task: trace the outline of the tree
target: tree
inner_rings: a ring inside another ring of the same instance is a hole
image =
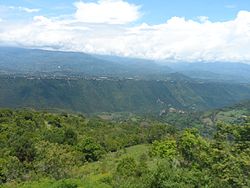
[[[128,176],[132,176],[136,175],[137,166],[135,161],[134,158],[130,157],[127,157],[123,159],[118,163],[116,171],[116,173],[121,176],[127,177]]]
[[[184,131],[178,139],[177,142],[177,146],[179,151],[186,162],[191,163],[195,163],[201,166],[201,167],[205,167],[210,163],[209,152],[209,143],[199,135],[197,129],[188,129]]]
[[[164,141],[157,141],[153,142],[153,145],[151,153],[152,156],[158,156],[162,158],[174,159],[176,157],[177,153],[177,144],[175,139],[168,139]]]
[[[60,179],[69,177],[71,171],[74,166],[77,165],[80,157],[79,157],[78,153],[77,153],[69,148],[69,146],[60,145],[55,143],[51,143],[44,141],[42,141],[37,144],[36,145],[37,152],[38,154],[35,161],[35,167],[37,171],[38,172],[46,176],[50,176],[56,179]]]
[[[11,145],[13,149],[12,153],[13,153],[14,157],[15,156],[22,162],[26,161],[27,162],[32,162],[34,159],[36,155],[36,150],[34,144],[34,142],[31,135],[27,133],[20,136],[17,136],[15,140]]]
[[[77,148],[83,155],[86,161],[93,162],[91,161],[96,161],[100,159],[104,153],[104,151],[100,144],[99,144],[93,139],[89,137],[88,137],[84,139],[77,145]]]
[[[64,133],[64,143],[71,145],[73,145],[77,143],[77,134],[73,129],[69,128],[67,128]]]
[[[54,143],[63,144],[65,140],[65,133],[62,128],[52,127],[48,128],[50,129],[45,129],[43,133],[43,138],[48,141]]]
[[[22,177],[24,171],[24,167],[22,163],[21,163],[17,157],[13,156],[8,156],[5,158],[0,158],[0,185],[7,182],[18,179]]]

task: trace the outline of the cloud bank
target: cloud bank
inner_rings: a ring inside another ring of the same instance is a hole
[[[77,2],[74,5],[76,9],[72,15],[64,16],[53,18],[42,16],[35,16],[31,22],[21,25],[2,25],[0,32],[0,43],[8,44],[14,44],[28,47],[47,48],[57,50],[76,51],[81,52],[145,58],[160,60],[193,62],[202,61],[250,62],[250,12],[246,11],[241,11],[236,15],[235,19],[223,22],[212,22],[205,16],[201,16],[195,20],[188,20],[182,17],[172,17],[164,23],[157,25],[150,25],[144,23],[134,26],[130,26],[141,17],[140,6],[128,3],[123,0],[101,0],[95,3]]]

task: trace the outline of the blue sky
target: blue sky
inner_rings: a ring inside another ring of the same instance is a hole
[[[139,21],[148,23],[153,24],[158,24],[164,22],[168,19],[174,16],[185,17],[188,19],[195,19],[199,16],[207,16],[212,21],[223,21],[233,19],[240,10],[250,10],[250,4],[249,0],[128,0],[128,2],[134,4],[141,5],[141,9],[143,16]],[[70,14],[74,11],[75,7],[73,6],[74,0],[0,0],[0,5],[11,6],[24,7],[40,9],[40,14],[51,16],[56,16],[64,14]],[[21,17],[15,17],[10,14],[10,18],[15,19],[28,18],[28,16],[23,14]],[[97,2],[94,0],[84,0],[84,2]]]
[[[250,0],[80,0],[0,0],[0,45],[10,45],[34,48],[92,53],[105,54],[173,61],[204,61],[208,62],[213,61],[245,62],[250,63]]]
[[[229,20],[235,17],[239,10],[250,10],[250,4],[249,0],[131,0],[130,2],[143,5],[142,8],[145,13],[144,17],[145,21],[153,24],[157,23],[161,23],[174,16],[185,17],[189,19],[194,19],[198,16],[205,16],[209,17],[213,21],[222,21]]]

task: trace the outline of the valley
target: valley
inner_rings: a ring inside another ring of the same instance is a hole
[[[250,188],[250,5],[250,0],[199,1],[191,0],[176,0],[172,1],[156,0],[23,0],[0,0],[0,188]]]
[[[136,187],[140,188],[173,187],[211,187],[215,188],[224,187],[248,187],[250,183],[248,179],[249,173],[249,154],[250,80],[247,74],[249,65],[241,63],[236,70],[234,64],[223,63],[224,70],[220,69],[222,63],[200,64],[188,64],[176,63],[171,64],[140,59],[69,52],[61,52],[41,50],[0,47],[0,147],[0,183],[2,188],[42,188],[46,187],[59,188],[109,188],[113,187],[127,188]]]

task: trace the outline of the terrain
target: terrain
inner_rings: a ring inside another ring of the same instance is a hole
[[[170,187],[191,188],[201,187],[208,188],[245,188],[250,187],[250,101],[250,65],[246,64],[221,62],[178,63],[91,54],[5,47],[0,47],[0,187],[7,188],[80,188],[165,188]]]
[[[164,81],[148,80],[125,79],[107,78],[91,78],[87,79],[79,78],[55,78],[21,77],[0,77],[0,106],[16,108],[21,107],[30,107],[38,109],[60,109],[70,111],[89,113],[106,112],[122,112],[145,113],[159,113],[163,110],[171,107],[184,110],[204,110],[218,108],[235,104],[243,100],[250,99],[250,86],[247,84],[217,83],[182,80],[176,80],[174,77]]]
[[[250,71],[248,64],[237,64],[229,63],[165,63],[148,60],[119,57],[69,52],[51,51],[32,49],[27,49],[8,47],[0,47],[0,106],[13,108],[28,107],[39,109],[58,110],[72,112],[96,113],[107,112],[159,113],[170,108],[198,111],[219,108],[232,105],[244,100],[250,99],[250,82],[248,82]],[[204,72],[210,72],[206,75]]]
[[[5,188],[12,187],[19,187],[23,188],[30,187],[53,187],[57,188],[72,187],[153,187],[237,187],[249,187],[249,169],[250,155],[249,140],[250,120],[249,102],[234,107],[197,114],[189,114],[185,119],[183,113],[171,111],[163,115],[157,121],[154,117],[133,115],[104,120],[103,116],[85,117],[81,114],[77,114],[38,112],[33,110],[12,110],[4,109],[0,111],[1,148],[0,163],[1,168],[0,175],[1,186]],[[212,117],[211,113],[216,116],[211,125],[204,122],[204,118]],[[168,123],[171,119],[175,119],[180,125]],[[233,118],[242,120],[228,123],[228,119]],[[192,122],[195,127],[189,127],[188,122]],[[212,131],[206,132],[208,125]]]

